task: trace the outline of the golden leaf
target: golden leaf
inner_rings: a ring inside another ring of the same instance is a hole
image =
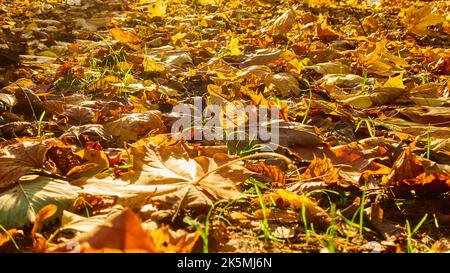
[[[155,245],[158,250],[159,251],[167,253],[188,253],[192,252],[192,249],[200,236],[198,232],[193,233],[189,233],[183,230],[174,231],[169,228],[169,226],[163,226],[151,232],[149,232]]]
[[[406,12],[406,16],[403,20],[403,22],[407,27],[410,32],[419,35],[425,35],[429,32],[427,28],[429,26],[436,25],[440,23],[445,22],[445,17],[432,13],[433,6],[427,5],[419,9],[411,5]]]

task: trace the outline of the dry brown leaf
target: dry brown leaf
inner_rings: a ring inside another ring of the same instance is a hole
[[[242,162],[235,163],[217,171],[212,173],[203,179],[198,180],[208,172],[231,160],[226,154],[220,153],[215,154],[212,158],[201,156],[193,158],[189,158],[185,155],[185,151],[180,144],[175,146],[153,147],[144,147],[144,153],[138,153],[136,149],[134,163],[137,175],[132,183],[142,185],[160,185],[161,191],[157,191],[153,193],[150,199],[151,201],[162,202],[170,206],[177,208],[181,206],[185,208],[202,207],[212,205],[213,201],[224,199],[234,199],[242,195],[238,190],[239,184],[244,182],[252,173],[243,167]]]
[[[179,230],[175,231],[171,230],[169,226],[163,226],[159,228],[150,232],[150,235],[158,251],[166,253],[188,253],[192,252],[192,249],[196,243],[200,236],[199,232],[189,233],[184,230]]]
[[[286,147],[294,145],[299,145],[309,147],[315,147],[320,146],[324,143],[322,138],[317,133],[314,127],[297,122],[291,122],[280,120],[272,120],[269,122],[263,123],[262,126],[266,127],[279,132],[279,145]]]
[[[295,77],[287,73],[277,73],[279,74],[272,75],[268,75],[265,79],[265,83],[269,86],[273,85],[275,89],[276,89],[280,92],[282,96],[286,97],[290,95],[299,95],[301,90],[300,89],[298,81]]]
[[[168,213],[176,216],[178,210],[189,208],[204,208],[212,205],[214,201],[225,199],[235,199],[242,196],[239,190],[239,185],[249,178],[252,173],[244,167],[242,162],[233,163],[202,178],[207,172],[214,170],[233,159],[223,153],[216,153],[212,157],[201,156],[190,158],[181,144],[157,147],[152,146],[136,147],[131,150],[133,157],[133,170],[123,175],[120,179],[114,180],[110,178],[98,179],[93,178],[79,181],[80,185],[84,184],[84,192],[89,194],[100,195],[118,196],[118,203],[135,207],[149,201],[161,204],[163,208],[173,210]]]

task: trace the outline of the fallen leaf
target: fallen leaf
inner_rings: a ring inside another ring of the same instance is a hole
[[[293,9],[289,9],[276,19],[274,23],[273,24],[272,28],[274,35],[286,35],[287,32],[294,26],[296,17],[295,11]]]
[[[22,234],[23,233],[16,229],[10,229],[6,231],[0,230],[0,247],[1,247],[9,242],[15,238],[13,237],[15,237]]]
[[[197,232],[191,233],[181,230],[174,231],[169,228],[169,226],[163,226],[159,228],[150,232],[150,235],[153,241],[155,246],[160,252],[169,253],[188,253],[192,252],[192,249],[201,235]]]
[[[114,39],[120,41],[124,43],[132,43],[141,42],[141,39],[131,32],[129,31],[125,31],[119,28],[114,28],[109,30],[110,34],[112,35]]]
[[[65,181],[43,176],[31,175],[21,176],[17,186],[16,186],[0,193],[0,224],[6,228],[21,227],[27,224],[35,221],[37,213],[44,207],[49,204],[55,204],[61,209],[68,207],[71,201],[77,197],[80,188],[71,185]]]
[[[47,249],[46,252],[69,252],[78,251],[83,253],[87,253],[91,252],[95,253],[100,252],[148,252],[152,253],[157,252],[156,248],[151,237],[148,236],[142,228],[140,218],[131,210],[129,209],[112,215],[109,219],[99,225],[92,231],[81,237],[77,242],[80,246],[72,250],[73,241],[56,247]]]
[[[406,93],[405,89],[390,87],[381,87],[383,88],[378,88],[374,90],[369,94],[365,95],[353,95],[349,96],[341,101],[352,106],[359,109],[364,108],[368,108],[374,106],[379,106],[387,104],[397,99],[402,95]]]
[[[146,55],[145,54],[143,60],[142,64],[145,72],[161,72],[165,71],[165,67],[161,64],[156,61],[153,57]]]
[[[137,140],[139,136],[142,136],[151,132],[158,133],[164,133],[166,129],[161,119],[161,113],[155,110],[151,110],[143,114],[138,113],[134,113],[122,116],[121,118],[106,125],[106,129],[116,138],[118,143],[129,142]]]
[[[25,142],[9,145],[3,148],[0,154],[0,188],[5,188],[17,182],[19,178],[27,173],[34,168],[41,168],[45,160],[46,153],[50,149],[50,145],[38,142],[25,141]]]
[[[277,73],[279,74],[272,75],[268,75],[265,79],[266,83],[268,83],[268,85],[273,84],[274,88],[278,90],[280,92],[282,96],[286,97],[292,94],[295,95],[299,95],[301,90],[300,91],[299,84],[296,78],[291,75],[287,73]]]
[[[250,170],[257,173],[270,178],[274,184],[280,186],[280,187],[284,187],[286,183],[286,177],[284,173],[280,168],[275,165],[268,165],[262,162],[261,162],[253,164],[251,163],[246,164],[245,167]]]
[[[324,157],[323,159],[316,157],[314,158],[306,170],[302,174],[299,179],[306,180],[310,180],[314,179],[322,181],[329,183],[334,183],[338,182],[339,178],[339,169],[334,167],[330,159]]]
[[[39,232],[43,222],[47,219],[51,217],[57,212],[58,208],[56,205],[52,204],[48,204],[39,210],[39,211],[36,215],[33,227],[31,233],[32,236],[35,237],[35,235]]]
[[[149,16],[150,18],[155,17],[161,17],[165,15],[166,13],[167,5],[165,1],[163,0],[153,0],[147,1],[149,0],[145,0],[143,1],[149,2],[148,5],[148,10]]]
[[[387,176],[383,177],[383,183],[389,186],[393,186],[395,190],[402,194],[409,194],[412,189],[419,195],[430,194],[443,193],[450,190],[450,168],[441,165],[426,159],[418,156],[413,153],[413,149],[415,148],[415,144],[413,142],[397,159],[394,163],[391,171]]]
[[[243,196],[239,191],[239,185],[253,174],[245,168],[241,161],[211,172],[232,159],[224,153],[215,153],[212,158],[204,156],[189,158],[181,144],[172,146],[153,147],[149,146],[132,148],[133,160],[133,170],[122,176],[121,180],[113,181],[109,178],[105,179],[88,179],[84,181],[80,181],[79,185],[83,185],[84,191],[90,194],[115,195],[119,196],[118,204],[127,203],[134,206],[139,203],[150,202],[162,204],[162,208],[171,209],[171,214],[177,215],[177,211],[187,208],[205,208],[211,206],[214,201],[225,199],[235,199]],[[209,175],[205,176],[210,171]]]
[[[321,227],[328,227],[330,222],[328,214],[314,202],[307,197],[303,195],[298,195],[289,191],[280,189],[276,191],[274,198],[275,200],[280,199],[276,203],[283,207],[290,207],[296,211],[301,212],[303,207],[305,208],[307,221]],[[302,219],[301,216],[298,218]]]
[[[437,14],[432,14],[433,6],[431,5],[426,5],[421,8],[417,8],[411,5],[406,12],[403,22],[407,27],[410,32],[419,35],[425,35],[429,32],[427,28],[429,26],[436,25],[440,23],[445,22],[445,18]]]
[[[405,89],[406,87],[403,83],[403,73],[401,73],[397,76],[393,77],[389,77],[389,78],[383,85],[383,87],[389,87]]]
[[[243,55],[243,51],[239,48],[239,41],[240,41],[238,37],[235,37],[231,39],[226,46],[225,49],[226,54],[230,56],[236,56]]]

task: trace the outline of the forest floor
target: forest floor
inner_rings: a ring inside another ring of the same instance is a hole
[[[320,252],[450,252],[450,23],[448,1],[362,0],[335,1],[331,0],[307,1],[280,0],[243,1],[203,0],[194,1],[176,0],[109,1],[93,0],[68,1],[0,0],[0,252]],[[241,128],[245,131],[240,140],[212,138],[209,125],[216,120],[212,134]],[[279,139],[255,139],[249,132],[253,128],[264,128],[278,133]],[[246,106],[261,116],[251,125],[251,112],[236,111]],[[275,109],[264,124],[262,109]],[[212,115],[203,115],[195,122],[196,115],[219,109]]]

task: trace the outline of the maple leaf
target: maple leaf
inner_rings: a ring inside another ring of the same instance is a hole
[[[179,230],[175,231],[171,230],[169,226],[163,226],[150,232],[153,241],[157,249],[162,252],[169,253],[188,253],[192,252],[192,249],[201,235],[197,232],[189,233],[183,230]]]

